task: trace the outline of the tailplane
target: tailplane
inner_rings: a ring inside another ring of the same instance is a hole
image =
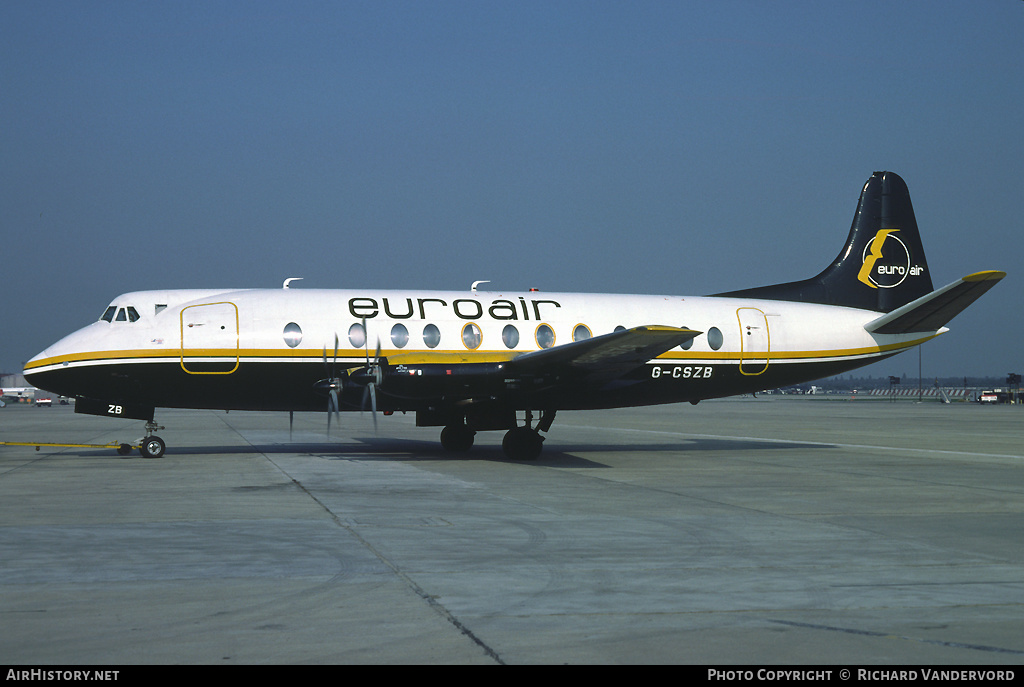
[[[903,179],[893,172],[875,172],[864,186],[845,246],[830,266],[813,278],[770,286],[730,292],[717,295],[815,303],[859,308],[888,313],[930,293],[933,288],[908,189]]]
[[[1006,276],[1004,271],[985,271],[969,275],[903,306],[887,313],[865,325],[867,332],[885,334],[898,334],[937,331]]]

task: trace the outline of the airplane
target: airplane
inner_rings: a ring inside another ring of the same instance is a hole
[[[327,411],[327,424],[342,411],[372,411],[375,425],[378,413],[414,412],[417,426],[442,427],[440,442],[449,452],[468,452],[478,431],[504,430],[503,451],[512,460],[536,459],[557,412],[691,402],[798,384],[838,374],[896,355],[945,333],[949,321],[1006,276],[1002,271],[976,272],[934,290],[906,183],[893,172],[875,172],[863,187],[847,240],[835,260],[816,276],[802,280],[699,297],[682,296],[480,291],[478,281],[467,291],[329,290],[284,288],[139,291],[117,296],[97,321],[61,339],[28,361],[24,373],[39,388],[76,399],[76,412],[147,421],[139,452],[146,457],[161,457],[167,445],[156,433],[155,407],[240,410]]]
[[[9,399],[17,401],[34,398],[38,388],[26,386],[20,387],[3,387],[0,391],[0,408],[6,407],[6,403],[2,399]]]

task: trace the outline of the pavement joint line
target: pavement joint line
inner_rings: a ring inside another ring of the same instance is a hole
[[[386,566],[418,596],[465,636],[482,649],[485,654],[501,665],[505,664],[498,653],[477,636],[442,604],[388,558],[379,551],[354,528],[336,514],[301,483],[293,477],[275,461],[250,443],[241,433],[236,431],[240,437],[277,469],[297,487],[324,510],[334,522],[352,536]]]

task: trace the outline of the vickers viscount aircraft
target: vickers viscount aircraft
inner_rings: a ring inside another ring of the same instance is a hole
[[[145,456],[162,456],[166,444],[153,433],[155,407],[291,411],[328,410],[327,420],[341,411],[414,412],[417,425],[442,427],[441,444],[451,451],[467,451],[479,430],[506,430],[502,448],[511,459],[536,458],[557,411],[625,407],[701,400],[802,383],[866,365],[917,346],[947,331],[946,323],[1005,276],[1001,271],[976,272],[934,291],[906,184],[897,174],[877,171],[864,185],[846,243],[834,261],[817,276],[804,280],[702,297],[522,292],[430,292],[293,289],[273,289],[140,291],[117,296],[99,320],[53,344],[26,364],[25,376],[39,388],[77,398],[76,412],[146,420],[146,434],[139,451]]]

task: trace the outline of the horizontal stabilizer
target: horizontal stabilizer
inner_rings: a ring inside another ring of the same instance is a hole
[[[653,325],[637,327],[522,355],[509,362],[506,368],[520,372],[532,372],[555,366],[567,366],[586,372],[624,371],[643,364],[673,348],[693,339],[702,333],[685,328]]]
[[[1006,276],[1005,272],[997,271],[985,271],[972,274],[921,297],[868,323],[864,328],[869,332],[883,334],[895,334],[936,331],[942,327]]]

